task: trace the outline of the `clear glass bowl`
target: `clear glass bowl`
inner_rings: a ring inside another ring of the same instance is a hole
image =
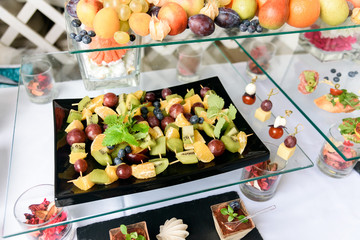
[[[15,218],[24,230],[40,228],[38,231],[34,231],[26,235],[30,239],[72,239],[74,235],[74,231],[71,224],[57,226],[50,228],[46,228],[47,225],[55,224],[62,221],[66,221],[70,218],[68,212],[63,208],[56,208],[54,200],[54,186],[50,184],[41,184],[30,188],[20,195],[16,201],[13,210]],[[34,219],[34,224],[27,223],[32,221]]]

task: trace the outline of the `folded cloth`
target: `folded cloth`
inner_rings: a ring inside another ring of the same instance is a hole
[[[8,66],[0,66],[0,86],[1,88],[6,87],[17,86],[17,84],[15,84],[19,82],[19,73],[20,67],[17,65],[12,65]]]

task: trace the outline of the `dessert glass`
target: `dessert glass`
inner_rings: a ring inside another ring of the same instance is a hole
[[[222,208],[226,208],[232,202],[237,200],[240,204],[240,209],[237,213],[240,215],[249,216],[249,215],[241,199],[236,199],[211,206],[212,215],[216,229],[221,240],[238,240],[242,238],[248,234],[255,226],[255,225],[252,219],[249,219],[247,223],[240,223],[235,220],[231,222],[227,222],[227,217],[220,212]]]
[[[255,180],[244,183],[240,185],[240,189],[245,196],[252,200],[257,201],[266,201],[270,199],[274,196],[282,175],[280,174],[284,169],[286,167],[287,161],[283,159],[277,155],[277,150],[278,146],[270,143],[266,143],[266,145],[270,151],[270,156],[268,160],[264,162],[249,166],[245,167],[242,172],[241,177],[242,180],[256,178]],[[260,178],[267,175],[272,175],[265,178]]]
[[[127,227],[128,234],[129,233],[136,231],[134,230],[137,229],[136,232],[137,232],[145,237],[146,240],[148,240],[150,239],[148,234],[147,225],[145,221],[141,221],[143,222],[140,222],[125,226]],[[125,239],[123,234],[121,234],[121,232],[120,227],[112,229],[109,230],[110,240],[118,240]],[[138,232],[141,231],[141,233]]]
[[[324,173],[330,176],[337,178],[341,178],[349,175],[352,170],[356,164],[358,160],[345,161],[326,140],[321,149],[317,163],[318,168]],[[339,124],[335,124],[330,127],[328,131],[327,136],[331,141],[347,158],[351,158],[356,157],[360,155],[360,144],[355,143],[345,140],[338,129]]]
[[[256,64],[256,63],[251,60],[250,59],[247,63],[246,71],[248,75],[252,78],[256,76],[260,79],[265,79],[266,77],[263,71],[261,70],[268,71],[269,69],[271,60],[275,54],[276,50],[276,46],[270,42],[264,42],[254,41],[251,43],[250,50],[250,54],[253,58],[261,67],[260,69]]]
[[[197,81],[200,77],[199,72],[200,69],[203,52],[202,48],[201,47],[195,48],[189,45],[183,45],[177,48],[178,59],[177,66],[177,77],[179,81],[188,83],[189,82]]]
[[[39,222],[35,224],[26,223],[32,215],[32,211],[30,210],[29,206],[33,205],[39,205],[45,202],[45,201],[49,201],[50,205],[54,204],[54,186],[50,184],[44,184],[40,185],[37,185],[27,190],[19,196],[15,203],[13,211],[16,219],[22,227],[26,230],[41,228],[45,227],[47,225],[54,224],[59,222],[69,220],[69,215],[65,208],[58,208],[54,206],[52,214],[51,214],[43,220],[39,220]],[[31,232],[26,235],[29,239],[72,239],[74,236],[74,231],[71,224],[67,224],[35,231]],[[45,213],[47,212],[39,208],[39,210],[34,210],[40,213],[41,212]],[[37,208],[36,206],[32,208]]]

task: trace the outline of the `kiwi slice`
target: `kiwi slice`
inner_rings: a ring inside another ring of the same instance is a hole
[[[152,147],[150,151],[150,155],[157,156],[161,155],[165,155],[166,153],[166,138],[167,137],[163,136],[156,139],[156,145]]]
[[[209,137],[213,138],[214,136],[214,128],[216,128],[212,125],[206,122],[203,122],[203,127],[204,131]]]
[[[194,151],[195,150],[190,150],[182,152],[176,154],[176,158],[183,164],[194,164],[198,163],[198,160]]]
[[[80,112],[85,108],[91,103],[91,100],[89,96],[85,96],[78,104],[78,111]]]
[[[76,153],[80,152],[85,153],[85,143],[73,143],[71,146],[71,153]]]
[[[183,141],[180,139],[176,138],[172,138],[167,140],[167,148],[171,151],[176,153],[180,153],[180,152],[184,151],[183,146]]]
[[[227,136],[223,135],[220,140],[224,143],[226,149],[231,152],[234,153],[238,152],[238,151],[240,147],[239,141],[238,141],[236,136]]]
[[[158,158],[154,159],[151,159],[148,161],[154,163],[156,175],[160,174],[161,173],[166,170],[166,169],[169,165],[169,162],[167,158]]]
[[[95,151],[91,152],[91,154],[98,163],[103,166],[107,166],[108,162],[111,166],[112,163],[112,160],[109,154],[103,150],[102,149]]]
[[[94,115],[88,116],[86,118],[86,122],[87,126],[91,124],[97,124],[98,122],[98,115],[96,114],[92,114]]]
[[[67,120],[67,123],[71,123],[72,121],[77,120],[81,121],[82,117],[82,113],[73,109],[70,110]]]
[[[184,98],[186,99],[190,97],[195,95],[195,92],[193,88],[192,89],[188,91]]]
[[[110,180],[110,179],[105,170],[99,169],[94,169],[93,171],[89,173],[89,180],[97,184],[104,184],[109,182]]]
[[[171,127],[175,128],[175,129],[179,130],[179,127],[173,122],[174,123],[170,123],[165,127],[164,134],[166,134],[167,130]]]
[[[177,94],[172,94],[167,96],[166,97],[167,102],[168,101],[174,98],[179,98],[183,99],[183,97]]]

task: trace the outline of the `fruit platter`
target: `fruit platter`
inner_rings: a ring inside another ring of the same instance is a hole
[[[60,206],[71,205],[167,187],[200,179],[235,170],[267,160],[269,156],[269,151],[237,110],[217,76],[200,81],[153,91],[140,90],[127,94],[108,93],[91,98],[87,96],[81,99],[53,99],[55,142],[55,192],[56,204]]]
[[[135,39],[142,38],[140,45],[159,45],[199,41],[212,41],[212,39],[227,39],[268,35],[277,34],[281,32],[296,32],[310,30],[318,20],[322,24],[316,28],[328,29],[343,28],[360,24],[360,3],[356,0],[333,0],[329,1],[321,0],[228,0],[107,0],[70,0],[65,2],[66,8],[65,12],[68,28],[69,49],[74,52],[89,51],[94,48],[107,50],[111,49],[124,48],[133,43]],[[98,39],[113,39],[112,44],[101,44]],[[100,44],[92,44],[93,39]]]

